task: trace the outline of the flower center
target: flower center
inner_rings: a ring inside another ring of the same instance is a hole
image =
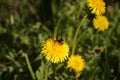
[[[104,2],[101,0],[93,0],[93,5],[95,5],[95,7],[99,8],[103,8],[104,6]]]

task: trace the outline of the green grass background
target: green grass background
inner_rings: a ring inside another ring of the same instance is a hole
[[[0,0],[0,80],[32,80],[32,79],[23,54],[27,54],[29,58],[32,68],[36,78],[36,80],[45,80],[45,76],[47,75],[47,79],[50,80],[75,80],[74,73],[73,69],[68,69],[66,66],[66,61],[62,63],[54,64],[49,65],[49,70],[46,71],[47,63],[46,59],[45,59],[41,53],[41,49],[42,45],[43,42],[51,37],[53,37],[56,32],[61,35],[66,43],[70,46],[70,50],[69,54],[71,54],[71,52],[73,41],[74,36],[77,29],[78,25],[81,21],[85,15],[89,15],[87,17],[82,24],[79,31],[76,42],[75,53],[76,54],[82,55],[86,62],[86,66],[79,78],[79,80],[120,80],[120,4],[119,0],[113,1],[115,0],[106,0],[106,12],[104,15],[108,18],[110,25],[109,24],[109,29],[104,31],[105,32],[101,32],[95,29],[94,28],[92,24],[92,20],[95,16],[91,14],[86,5],[86,4],[85,0]],[[96,48],[101,47],[99,46],[103,46],[105,49],[103,53],[99,54],[95,52]]]

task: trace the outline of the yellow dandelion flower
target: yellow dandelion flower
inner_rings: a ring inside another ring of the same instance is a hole
[[[91,13],[98,15],[104,14],[106,10],[104,9],[106,9],[105,4],[106,3],[102,0],[87,0],[87,5],[91,11]]]
[[[103,30],[108,29],[109,25],[108,19],[104,16],[95,16],[97,17],[93,19],[93,24],[96,30],[97,29],[100,31],[105,31]]]
[[[63,42],[51,39],[48,39],[43,45],[42,52],[41,50],[42,53],[48,61],[50,61],[54,63],[62,62],[67,59],[69,51],[69,46],[65,43],[62,41]]]
[[[83,58],[81,56],[77,55],[72,55],[69,59],[67,63],[68,63],[68,67],[72,68],[73,69],[77,72],[82,71],[85,67],[85,62]]]

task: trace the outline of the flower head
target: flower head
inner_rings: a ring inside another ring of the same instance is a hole
[[[105,7],[106,9],[105,4],[106,3],[102,0],[87,0],[87,5],[91,11],[91,13],[98,15],[104,14],[105,12]]]
[[[59,41],[57,41],[53,39],[49,39],[43,44],[42,53],[48,61],[52,61],[50,62],[56,63],[61,62],[67,59],[69,50],[69,47],[66,43],[62,42],[62,43]]]
[[[68,67],[72,68],[73,69],[77,72],[82,71],[85,67],[85,62],[83,58],[81,56],[77,55],[72,55],[69,59],[67,63],[68,63]]]
[[[100,31],[105,31],[103,30],[108,29],[109,25],[108,19],[104,16],[95,16],[97,17],[93,19],[93,24],[96,30],[97,29]]]

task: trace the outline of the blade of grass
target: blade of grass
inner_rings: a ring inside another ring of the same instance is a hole
[[[29,69],[32,79],[35,80],[35,76],[32,68],[28,57],[26,53],[24,53],[24,55],[28,69]]]

